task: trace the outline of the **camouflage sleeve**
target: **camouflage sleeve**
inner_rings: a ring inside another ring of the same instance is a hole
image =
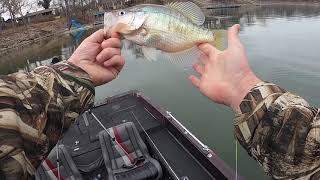
[[[0,179],[25,179],[34,173],[35,169],[47,155],[58,140],[62,132],[67,129],[77,116],[88,108],[93,104],[94,96],[94,88],[87,74],[79,68],[67,62],[62,62],[55,65],[38,67],[30,73],[24,72],[20,72],[0,77],[0,171],[3,177],[0,176]]]
[[[256,159],[266,172],[275,179],[320,179],[320,109],[312,107],[302,98],[292,94],[271,83],[264,83],[258,85],[252,89],[244,99],[240,106],[240,110],[235,117],[235,134],[240,143],[254,159]]]

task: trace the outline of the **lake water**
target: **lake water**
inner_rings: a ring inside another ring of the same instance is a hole
[[[251,66],[261,79],[273,82],[291,91],[304,97],[313,105],[320,105],[320,72],[320,52],[319,48],[320,40],[320,14],[319,7],[305,6],[262,6],[224,10],[207,11],[208,16],[219,16],[219,18],[210,18],[210,21],[206,22],[206,26],[220,28],[226,28],[235,23],[240,23],[242,27],[241,32],[241,38],[247,49]],[[100,100],[105,97],[129,90],[136,89],[143,91],[143,93],[168,110],[206,144],[216,151],[231,167],[235,167],[235,140],[233,134],[233,112],[227,108],[213,103],[203,96],[188,82],[187,78],[194,71],[181,69],[165,61],[149,62],[143,58],[136,46],[126,44],[127,49],[124,53],[127,62],[125,67],[118,79],[109,84],[96,88],[96,99]],[[70,36],[64,36],[59,38],[43,41],[28,47],[15,50],[8,54],[0,56],[0,73],[5,74],[21,70],[29,70],[36,66],[47,63],[54,56],[62,56],[62,59],[67,59],[82,40]],[[239,145],[238,150],[238,165],[240,174],[247,179],[269,179],[256,162],[249,157]]]

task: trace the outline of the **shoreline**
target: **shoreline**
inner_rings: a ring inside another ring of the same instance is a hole
[[[58,20],[52,21],[36,24],[30,24],[30,30],[31,34],[27,35],[23,34],[24,32],[24,27],[19,27],[16,29],[10,29],[0,32],[0,39],[3,47],[0,46],[0,56],[1,56],[15,49],[21,48],[28,45],[50,38],[62,36],[68,34],[73,31],[65,28],[60,28],[61,25],[65,23],[63,18]],[[272,2],[257,3],[235,4],[240,7],[261,6],[283,5],[294,6],[320,6],[320,2],[307,2],[303,1],[297,2],[290,1],[286,2],[280,1],[270,1]],[[83,25],[86,30],[90,30],[91,29],[102,25],[95,25],[92,23]],[[221,7],[221,9],[228,9],[228,7]],[[48,31],[46,27],[51,25]],[[12,34],[8,31],[13,31],[13,34]],[[29,37],[33,35],[35,37]],[[14,45],[10,45],[10,43],[13,44]],[[41,27],[42,24],[44,27]],[[6,33],[8,34],[6,37]],[[39,35],[35,34],[38,33]]]
[[[63,35],[64,33],[65,35],[68,30],[66,30],[61,32],[49,34],[44,36],[41,36],[37,38],[30,40],[26,40],[20,43],[18,43],[12,46],[8,46],[10,47],[0,49],[0,55],[4,54],[9,51],[15,49],[20,48],[27,45],[37,42],[38,42],[47,38],[53,37],[54,36],[58,36],[56,37]]]
[[[261,3],[255,3],[255,5],[263,5],[261,6],[270,5],[291,5],[295,6],[293,5],[300,6],[320,6],[320,1],[316,2],[312,2],[300,1],[271,1],[267,2],[264,2],[260,4]]]
[[[66,35],[73,31],[73,30],[63,29],[56,32],[50,33],[49,33],[46,35],[42,35],[38,37],[31,39],[27,37],[26,38],[21,40],[20,42],[10,46],[10,45],[4,48],[0,48],[0,56],[10,52],[11,51],[15,49],[21,48],[25,46],[29,45],[33,43],[39,42],[46,39],[55,37],[59,37],[65,35]],[[100,25],[87,24],[82,27],[86,30],[89,30],[99,26]],[[17,38],[13,40],[17,40],[19,38]],[[1,38],[1,33],[0,35],[0,40]],[[74,30],[75,32],[78,29]],[[51,23],[49,22],[48,22],[46,23]],[[37,30],[39,30],[38,28]],[[40,30],[41,32],[41,29]]]

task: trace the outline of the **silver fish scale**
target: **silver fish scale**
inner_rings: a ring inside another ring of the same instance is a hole
[[[147,30],[147,36],[143,37],[144,39],[145,45],[150,47],[154,47],[168,51],[178,51],[182,49],[181,45],[184,45],[183,49],[193,47],[194,43],[198,43],[204,41],[213,41],[213,34],[207,30],[194,24],[189,20],[185,18],[177,19],[178,16],[173,16],[169,13],[154,12],[156,13],[149,13],[143,27]]]

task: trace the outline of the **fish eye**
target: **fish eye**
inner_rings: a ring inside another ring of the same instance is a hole
[[[125,15],[126,14],[125,11],[120,11],[119,14],[121,16]]]

